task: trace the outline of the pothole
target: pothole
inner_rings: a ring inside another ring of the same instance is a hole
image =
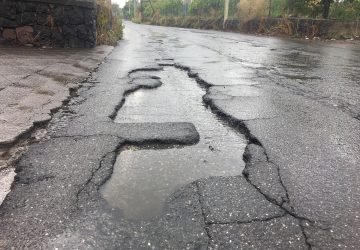
[[[194,80],[188,77],[187,73],[173,67],[167,67],[162,71],[153,73],[162,79],[163,85],[156,89],[141,89],[129,95],[125,103],[118,112],[115,119],[115,123],[182,122],[193,123],[200,134],[200,140],[198,144],[184,147],[154,145],[145,147],[138,147],[130,146],[123,148],[117,158],[112,176],[109,180],[101,189],[101,193],[111,206],[119,208],[123,211],[125,219],[150,219],[161,214],[163,205],[167,197],[177,189],[198,179],[213,176],[231,176],[240,175],[245,165],[242,158],[246,143],[244,136],[224,124],[208,109],[203,105],[202,98],[206,92],[198,86]]]

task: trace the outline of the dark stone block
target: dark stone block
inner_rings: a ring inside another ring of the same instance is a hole
[[[77,28],[76,29],[77,37],[83,40],[85,40],[87,37],[89,33],[89,30],[87,26],[83,25],[79,25],[75,27]]]
[[[37,6],[37,4],[36,3],[24,2],[18,2],[16,6],[16,11],[17,13],[30,12],[36,12]]]
[[[39,13],[48,13],[49,11],[49,6],[46,4],[37,4],[36,8],[36,12]]]
[[[37,25],[35,26],[34,27],[34,32],[36,39],[36,44],[43,45],[49,45],[51,42],[52,35],[52,31],[51,31],[50,27],[46,26]]]
[[[54,22],[56,26],[63,26],[64,24],[68,24],[68,19],[65,18],[65,14],[64,7],[62,6],[57,6],[52,9],[52,15],[54,19]]]
[[[85,42],[82,40],[78,38],[72,38],[68,40],[68,46],[71,48],[84,48],[85,46]]]
[[[17,27],[17,23],[16,21],[1,17],[0,18],[0,27],[13,28]]]
[[[96,23],[96,15],[94,10],[90,9],[84,9],[84,24],[89,25],[97,24]]]
[[[62,33],[58,31],[54,31],[53,33],[52,31],[52,39],[54,46],[59,47],[64,47],[65,43],[64,37]]]
[[[15,29],[4,29],[2,33],[2,37],[7,41],[15,41],[16,39],[16,33]]]
[[[85,46],[83,47],[88,48],[92,48],[96,46],[96,41],[90,41],[92,42],[88,41],[85,41]]]
[[[92,29],[94,30],[90,30],[90,32],[89,32],[87,37],[86,40],[92,42],[96,42],[96,29]]]
[[[76,25],[83,24],[84,22],[84,15],[81,8],[80,7],[66,6],[64,8],[65,17],[68,21],[68,23],[72,25]]]
[[[75,26],[69,25],[64,25],[62,28],[62,32],[65,38],[68,39],[75,38],[77,37],[76,28]]]
[[[37,16],[37,24],[42,25],[50,25],[48,18],[49,17],[48,13],[38,13]]]
[[[11,2],[1,2],[1,0],[0,1],[0,17],[1,17],[14,20],[15,18],[16,20],[16,4]]]
[[[91,26],[80,25],[76,27],[77,35],[77,37],[88,42],[92,44],[96,42],[96,29],[92,29],[94,28]]]
[[[83,5],[74,4],[74,0],[36,0],[36,2],[31,0],[0,0],[0,30],[2,34],[5,31],[9,38],[15,32],[10,32],[16,28],[21,27],[28,27],[33,29],[32,35],[35,37],[34,44],[39,46],[48,45],[73,47],[78,48],[85,47],[90,48],[96,46],[96,12],[95,5],[91,5],[87,4]]]
[[[22,13],[17,15],[17,18],[16,18],[18,25],[35,25],[36,23],[37,17],[35,12],[24,12]]]

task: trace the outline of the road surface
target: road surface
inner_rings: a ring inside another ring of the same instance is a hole
[[[54,115],[47,129],[47,134],[40,142],[32,144],[16,165],[17,175],[11,191],[0,208],[0,248],[123,249],[360,249],[360,87],[359,83],[360,49],[359,44],[349,43],[301,41],[219,32],[139,25],[126,22],[125,37],[72,100]]]

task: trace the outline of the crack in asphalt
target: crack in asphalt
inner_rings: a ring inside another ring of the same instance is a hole
[[[171,146],[175,147],[195,144],[193,143],[182,143],[179,141],[174,141],[170,139],[166,140],[156,139],[149,139],[140,141],[130,140],[125,140],[119,136],[109,135],[97,135],[75,136],[70,136],[67,138],[74,138],[72,137],[81,138],[81,137],[85,138],[101,136],[108,136],[117,138],[120,141],[115,149],[108,152],[102,156],[97,167],[92,169],[90,177],[82,184],[80,184],[81,188],[77,191],[76,196],[76,203],[79,210],[80,197],[81,193],[86,190],[89,184],[93,184],[97,190],[111,178],[115,165],[117,158],[116,156],[119,155],[123,148],[130,146],[146,147],[150,146],[159,145],[159,149],[162,146]],[[104,168],[108,168],[109,172],[106,177],[99,180],[99,182],[94,182],[93,180],[98,171],[102,170]],[[106,164],[103,162],[112,154],[114,156],[110,163]],[[61,136],[58,138],[62,138]],[[65,138],[68,136],[64,136]]]
[[[112,171],[108,176],[108,177],[104,179],[99,183],[92,182],[95,176],[95,175],[98,171],[104,167],[103,165],[105,160],[109,155],[114,154],[115,154],[118,149],[118,146],[117,148],[104,154],[100,159],[99,163],[97,167],[92,169],[91,171],[91,175],[90,176],[83,184],[80,185],[78,185],[82,187],[77,191],[76,196],[76,205],[78,210],[80,209],[79,205],[80,201],[80,196],[85,189],[87,188],[90,183],[94,184],[97,188],[97,189],[105,182],[111,177]],[[115,163],[116,157],[114,157],[112,164],[113,166]],[[121,144],[122,143],[118,144],[121,145]]]
[[[207,244],[207,248],[209,247],[209,243],[212,237],[211,236],[209,228],[207,223],[206,214],[204,208],[203,202],[202,200],[202,196],[200,192],[199,182],[197,180],[195,183],[196,188],[196,192],[198,196],[198,199],[201,210],[201,213],[203,220],[205,226],[204,229],[207,235],[208,239]]]
[[[0,74],[0,76],[2,76],[4,80],[5,78],[6,82],[7,80],[9,84],[13,84],[13,82],[4,75],[2,74]]]
[[[37,121],[33,122],[32,126],[30,127],[25,131],[21,133],[17,136],[11,141],[10,142],[0,143],[0,149],[10,149],[20,143],[26,143],[27,140],[31,139],[31,135],[35,132],[46,127],[49,123],[53,117],[55,113],[59,111],[60,109],[64,109],[70,102],[74,97],[78,97],[78,90],[83,87],[83,84],[91,80],[93,76],[93,74],[97,72],[100,66],[100,63],[92,72],[88,77],[81,81],[75,86],[69,88],[69,93],[68,97],[64,100],[63,100],[61,105],[52,109],[50,109],[49,114],[49,118],[43,121]],[[89,87],[89,88],[93,87],[93,85]]]
[[[306,232],[306,227],[315,227],[324,231],[323,227],[315,226],[316,222],[296,214],[295,210],[290,204],[291,199],[287,188],[282,178],[280,167],[270,160],[265,148],[259,140],[254,136],[246,125],[244,121],[240,120],[229,115],[217,107],[211,99],[203,98],[203,102],[209,107],[211,111],[221,119],[225,124],[244,135],[248,142],[248,146],[252,144],[261,147],[266,158],[265,162],[272,164],[276,167],[278,181],[285,193],[286,198],[282,197],[282,202],[280,203],[275,199],[266,194],[262,189],[252,182],[247,171],[251,171],[250,167],[251,155],[244,154],[243,158],[246,164],[244,169],[243,176],[247,182],[251,185],[269,202],[280,208],[283,212],[282,214],[262,219],[255,219],[247,221],[231,221],[227,222],[215,221],[211,222],[207,221],[206,214],[203,203],[198,181],[195,181],[196,191],[201,209],[201,213],[204,221],[205,229],[208,239],[208,246],[212,237],[208,226],[216,224],[222,225],[231,224],[248,224],[258,222],[264,222],[283,217],[289,215],[298,220],[301,231],[308,249],[312,249],[315,245],[312,245]],[[102,156],[97,167],[93,169],[90,176],[78,191],[76,197],[78,206],[81,194],[91,182],[97,189],[111,177],[116,160],[116,156],[124,146],[142,146],[155,143],[161,145],[173,145],[175,142],[156,140],[157,141],[146,140],[134,142],[128,141],[123,141],[113,150]],[[198,73],[193,72],[189,67],[174,63],[176,64],[170,66],[177,68],[187,72],[189,77],[194,79],[201,87],[205,88],[207,94],[212,85],[199,77]],[[157,88],[151,86],[141,85],[138,85],[125,91],[121,100],[109,117],[114,120],[118,112],[124,104],[128,95],[142,88]],[[115,156],[112,160],[110,168],[110,173],[98,183],[92,181],[99,170],[103,168],[105,159],[112,154]],[[150,67],[135,69],[128,72],[128,78],[133,72],[146,71],[159,71],[164,69],[161,67]],[[285,203],[289,204],[290,209],[284,206]],[[86,137],[95,136],[101,136],[99,135],[89,135]],[[102,135],[105,136],[114,136],[112,135]],[[77,136],[68,136],[71,137],[79,137]]]
[[[255,219],[240,221],[234,221],[224,222],[220,221],[206,222],[206,224],[210,226],[213,225],[223,225],[240,224],[249,224],[257,222],[267,222],[276,219],[285,217],[287,215],[284,211],[282,214],[268,217],[267,218],[259,219]]]
[[[113,120],[115,119],[118,112],[123,106],[126,100],[126,97],[132,93],[142,88],[141,87],[141,86],[136,85],[136,87],[134,84],[134,87],[125,91],[121,100],[114,108],[113,112],[108,116],[111,120]]]
[[[129,71],[128,73],[128,77],[132,74],[136,72],[145,71],[159,71],[163,70],[163,67],[159,66],[151,66],[149,67],[137,68]]]
[[[159,86],[141,85],[133,85],[132,88],[128,89],[125,91],[121,100],[114,108],[113,112],[108,116],[111,120],[113,120],[115,119],[117,114],[119,111],[123,106],[126,100],[127,96],[128,96],[133,93],[140,89],[153,89],[159,87]],[[160,69],[151,68],[148,70],[145,71],[158,71],[162,70],[162,68]],[[140,70],[133,70],[132,73],[142,71]],[[131,73],[128,74],[128,75],[129,76]],[[132,80],[134,80],[133,78]]]
[[[301,229],[302,234],[305,240],[305,243],[308,249],[311,250],[311,249],[316,246],[314,246],[310,243],[309,238],[306,233],[305,230],[305,228],[303,224],[302,225],[302,221],[298,221],[300,222],[299,225]]]
[[[266,162],[273,164],[277,169],[278,182],[284,190],[286,196],[286,200],[279,203],[273,198],[266,194],[261,188],[256,185],[249,179],[249,175],[245,173],[249,170],[250,156],[246,156],[244,152],[244,160],[246,164],[244,170],[243,175],[247,182],[253,186],[263,197],[271,203],[277,206],[285,212],[282,216],[289,215],[294,218],[298,220],[302,233],[304,237],[305,243],[308,249],[312,249],[314,247],[309,240],[309,237],[306,232],[303,222],[306,222],[309,226],[324,230],[322,227],[316,226],[316,222],[302,216],[296,214],[295,210],[290,203],[291,199],[287,188],[281,177],[281,171],[279,166],[270,160],[265,148],[262,144],[251,132],[244,122],[244,121],[240,120],[229,115],[222,110],[218,108],[210,98],[203,98],[204,103],[208,105],[213,113],[217,115],[221,119],[231,127],[244,135],[248,142],[248,145],[253,144],[260,146],[263,150],[266,157]],[[187,72],[189,77],[194,79],[199,85],[205,89],[208,95],[209,89],[213,85],[200,78],[198,73],[193,72],[190,67],[175,63],[174,67],[178,68]],[[284,202],[290,205],[290,210],[284,206]],[[256,220],[247,222],[249,223],[256,222]],[[270,220],[275,218],[269,218]]]
[[[349,103],[342,103],[340,104],[338,103],[335,105],[326,101],[332,100],[332,95],[330,95],[322,96],[318,94],[311,89],[301,89],[297,88],[297,86],[280,83],[273,78],[269,74],[268,77],[272,79],[276,84],[277,85],[282,87],[297,96],[300,96],[307,99],[314,101],[316,101],[328,107],[337,109],[347,114],[351,117],[360,120],[360,115],[357,114],[357,112],[352,110],[352,107],[356,108],[356,106]]]
[[[293,207],[290,203],[290,199],[288,190],[282,179],[280,168],[278,165],[273,162],[268,160],[268,162],[274,165],[274,167],[275,165],[277,169],[278,179],[280,184],[284,190],[285,191],[286,199],[285,201],[283,199],[283,203],[281,205],[282,207],[285,202],[288,203],[290,207],[292,212],[294,212],[294,208]]]
[[[265,148],[262,144],[251,132],[244,122],[244,121],[237,119],[227,114],[216,106],[210,98],[203,98],[203,102],[207,105],[214,114],[221,118],[224,123],[244,135],[248,142],[248,145],[253,144],[262,148],[266,157],[266,162],[273,164],[277,169],[278,182],[284,190],[286,196],[285,200],[282,196],[282,202],[280,203],[268,195],[259,187],[254,184],[246,173],[249,167],[249,163],[251,155],[247,156],[244,154],[245,167],[243,175],[247,182],[253,186],[266,200],[282,209],[283,213],[280,215],[270,217],[263,219],[255,219],[247,221],[217,222],[208,222],[206,216],[198,181],[195,182],[197,193],[205,226],[204,228],[207,234],[208,240],[209,238],[208,245],[211,238],[209,227],[213,224],[234,224],[263,222],[290,215],[299,221],[299,224],[307,246],[309,250],[313,247],[310,243],[303,224],[301,223],[305,221],[311,225],[315,224],[315,222],[296,214],[292,206],[290,206],[291,210],[284,207],[284,203],[290,203],[290,197],[286,186],[282,179],[281,174],[280,167],[272,162],[270,160]],[[187,72],[189,77],[194,79],[199,85],[205,89],[208,95],[209,89],[212,85],[199,77],[198,73],[193,72],[189,67],[175,63],[171,66]],[[123,97],[118,105],[114,109],[113,113],[109,117],[114,120],[118,112],[124,104],[128,95],[139,89],[148,87],[150,86],[144,86],[138,85],[125,91]],[[128,78],[133,72],[146,71],[158,71],[164,69],[161,67],[150,67],[146,68],[142,68],[131,70],[128,74]],[[90,179],[86,182],[84,186],[90,183],[95,174],[102,166],[103,161],[108,154],[101,159],[99,166],[92,174]],[[118,148],[122,148],[126,143],[121,143]],[[119,152],[116,150],[109,153],[114,153]],[[138,145],[142,145],[143,142],[138,142]],[[109,178],[112,177],[110,173]],[[110,167],[113,168],[114,164]],[[83,187],[80,192],[84,189]]]

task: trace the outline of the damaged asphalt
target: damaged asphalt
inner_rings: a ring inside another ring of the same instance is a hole
[[[355,72],[359,64],[359,49],[350,45],[336,45],[311,44],[271,38],[260,38],[235,34],[137,25],[126,22],[125,40],[121,42],[77,92],[70,102],[55,114],[47,128],[47,134],[39,142],[32,144],[15,165],[17,174],[10,192],[0,207],[0,249],[53,249],[264,249],[357,249],[360,245],[359,213],[360,209],[359,184],[359,133],[358,108],[360,92]],[[145,145],[149,144],[186,145],[197,144],[200,135],[192,123],[138,123],[116,124],[113,119],[126,101],[126,96],[141,88],[161,88],[162,81],[150,73],[161,70],[163,66],[180,68],[208,92],[203,98],[204,104],[232,129],[241,133],[246,137],[248,145],[242,154],[245,164],[243,175],[226,177],[216,176],[198,180],[181,188],[168,197],[161,215],[147,221],[125,220],[120,210],[109,206],[99,193],[99,189],[111,176],[117,155],[125,145]],[[346,66],[347,75],[352,77],[345,85],[343,71],[334,76],[334,72],[349,61],[353,64]],[[236,50],[227,50],[235,43],[239,44]],[[342,56],[333,50],[334,46],[341,51]],[[313,59],[321,57],[323,64]],[[333,62],[335,56],[339,65]],[[310,61],[313,68],[307,68]]]

